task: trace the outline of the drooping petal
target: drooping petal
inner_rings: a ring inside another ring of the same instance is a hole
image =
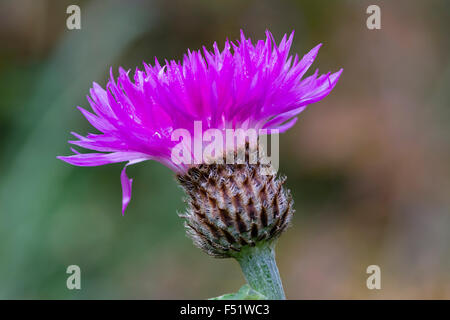
[[[122,190],[122,215],[124,215],[126,209],[131,199],[132,185],[133,179],[128,178],[127,173],[126,175],[126,170],[127,166],[131,163],[127,163],[124,167],[121,172],[121,177],[120,175]]]
[[[131,199],[132,189],[132,185],[133,179],[128,177],[126,173],[126,168],[130,165],[132,165],[146,160],[148,159],[135,159],[137,160],[130,161],[125,165],[121,172],[120,179],[121,179],[122,193],[122,215],[124,215],[126,209]]]
[[[133,180],[133,179],[128,178],[126,171],[128,165],[127,163],[122,170],[121,175],[122,196],[122,215],[124,215],[126,209],[131,199],[132,184]]]

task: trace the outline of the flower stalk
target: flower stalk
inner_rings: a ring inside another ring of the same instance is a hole
[[[282,300],[286,299],[279,272],[276,264],[275,257],[274,242],[269,244],[265,243],[259,246],[244,248],[236,258],[240,265],[248,284],[255,290],[264,295],[267,299],[276,300]]]

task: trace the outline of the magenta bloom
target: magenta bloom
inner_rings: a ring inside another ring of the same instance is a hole
[[[95,166],[128,161],[121,173],[123,195],[122,213],[130,201],[132,180],[126,176],[126,166],[145,160],[156,160],[177,172],[184,172],[188,165],[176,164],[171,158],[171,150],[179,142],[171,140],[171,134],[175,129],[182,128],[193,132],[194,121],[201,121],[203,129],[215,128],[220,130],[242,128],[248,128],[286,131],[295,124],[297,115],[305,109],[307,105],[319,101],[331,92],[343,70],[318,76],[318,70],[312,75],[302,79],[318,53],[321,43],[300,59],[288,55],[294,35],[284,36],[277,47],[271,33],[267,31],[265,40],[258,40],[255,45],[241,33],[241,39],[235,43],[227,41],[221,52],[215,42],[212,51],[204,49],[185,54],[182,61],[165,61],[164,67],[155,59],[155,66],[144,64],[144,71],[136,69],[133,82],[129,77],[129,71],[120,68],[117,82],[112,73],[105,90],[95,82],[87,98],[94,114],[78,106],[84,117],[101,133],[84,136],[72,133],[78,140],[69,143],[98,152],[81,154],[75,151],[74,155],[57,157],[62,160],[77,166]]]

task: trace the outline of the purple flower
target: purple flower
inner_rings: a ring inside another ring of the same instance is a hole
[[[122,170],[121,179],[123,194],[123,214],[130,200],[132,181],[126,174],[126,166],[145,160],[156,160],[178,173],[186,172],[188,165],[174,162],[171,157],[171,150],[178,142],[171,139],[172,131],[181,128],[194,132],[194,121],[200,121],[204,129],[229,129],[246,128],[286,131],[295,124],[297,115],[305,109],[307,105],[319,101],[331,92],[343,70],[318,76],[318,70],[312,75],[302,79],[317,55],[321,43],[315,47],[300,60],[297,56],[288,56],[294,33],[288,38],[285,34],[278,47],[271,33],[267,31],[265,40],[258,40],[255,45],[241,33],[241,40],[234,43],[227,40],[221,52],[215,42],[212,51],[205,49],[186,53],[181,61],[166,61],[163,67],[156,58],[154,66],[144,64],[144,71],[136,69],[133,82],[129,77],[129,71],[120,68],[117,82],[112,73],[105,90],[95,82],[88,97],[93,113],[78,107],[84,116],[100,133],[83,136],[72,133],[77,139],[68,143],[98,152],[81,154],[74,150],[74,155],[57,157],[64,161],[77,166],[95,166],[119,162],[128,162]]]

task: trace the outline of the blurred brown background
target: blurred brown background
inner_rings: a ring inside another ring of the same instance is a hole
[[[312,68],[325,72],[344,68],[344,73],[331,95],[306,110],[295,127],[281,136],[280,172],[287,175],[296,202],[294,225],[279,241],[277,251],[279,267],[289,299],[327,298],[358,299],[450,298],[450,179],[450,60],[449,51],[450,1],[302,1],[298,0],[208,1],[199,0],[151,1],[88,1],[2,0],[0,8],[0,298],[101,299],[132,298],[206,298],[236,291],[245,281],[235,261],[211,259],[191,244],[176,213],[183,210],[182,194],[169,170],[157,163],[146,162],[129,168],[129,175],[134,178],[133,199],[124,218],[121,214],[120,164],[91,168],[76,168],[57,160],[55,156],[70,153],[67,143],[70,131],[85,133],[93,130],[75,107],[88,105],[85,97],[93,81],[104,85],[111,65],[116,74],[119,66],[133,69],[144,61],[153,63],[153,57],[179,59],[185,51],[238,38],[241,27],[253,39],[263,38],[265,29],[271,30],[278,42],[283,34],[296,29],[292,53],[303,54],[320,42],[325,43]],[[66,287],[66,267],[72,264],[80,265],[82,273],[82,290],[69,291]],[[66,29],[66,7],[77,3],[81,8],[82,29],[70,31]],[[366,267],[372,264],[381,266],[381,290],[368,290],[366,286]],[[366,9],[371,3],[381,6],[381,30],[368,30]]]

